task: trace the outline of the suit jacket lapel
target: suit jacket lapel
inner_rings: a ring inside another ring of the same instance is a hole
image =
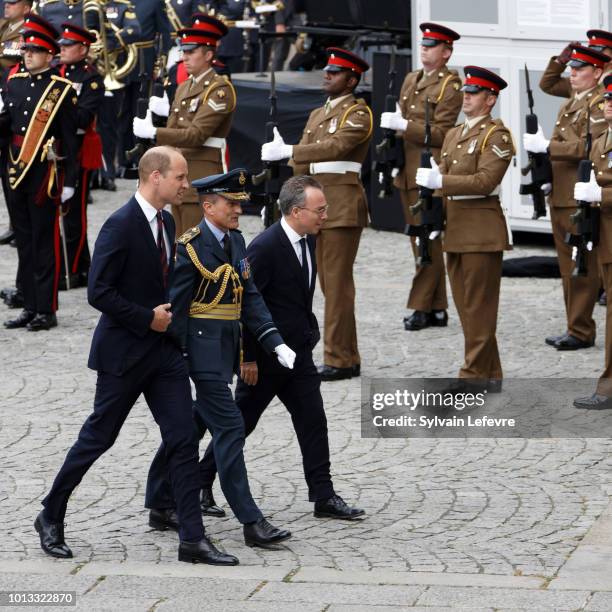
[[[307,298],[308,293],[308,289],[305,285],[304,281],[302,268],[299,261],[294,248],[289,239],[286,233],[278,221],[276,230],[282,245],[286,252],[286,256],[293,273],[304,292]]]
[[[161,284],[163,285],[161,262],[159,251],[155,242],[151,228],[143,211],[142,210],[135,197],[134,196],[130,202],[134,211],[134,214],[138,224],[138,233],[141,234],[149,252],[151,257],[155,262],[158,277]]]

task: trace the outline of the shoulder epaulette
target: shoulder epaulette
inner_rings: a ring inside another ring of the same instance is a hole
[[[52,75],[51,78],[51,80],[58,81],[65,83],[72,86],[73,82],[70,80],[60,76],[56,75]]]
[[[29,73],[27,72],[17,72],[9,76],[8,80],[19,77],[25,77],[29,76]]]
[[[194,226],[182,234],[176,241],[181,244],[186,244],[190,242],[195,237],[200,234],[200,229],[198,226]]]

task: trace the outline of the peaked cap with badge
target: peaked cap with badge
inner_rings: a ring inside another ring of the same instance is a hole
[[[426,22],[420,24],[419,27],[423,34],[422,39],[420,44],[423,46],[429,46],[429,47],[444,43],[452,47],[452,46],[455,41],[460,39],[460,35],[453,30],[445,26],[436,23]]]
[[[192,186],[196,189],[199,195],[212,194],[220,195],[229,200],[234,201],[245,201],[249,200],[250,196],[246,189],[250,186],[250,177],[247,170],[243,168],[238,168],[226,173],[213,175],[192,181]]]

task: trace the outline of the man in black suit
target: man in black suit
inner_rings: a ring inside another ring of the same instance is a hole
[[[168,297],[168,279],[173,267],[174,222],[164,206],[179,202],[188,185],[186,160],[177,150],[169,147],[154,147],[139,160],[139,189],[128,203],[111,215],[104,224],[97,239],[89,276],[88,301],[102,313],[93,337],[88,366],[98,372],[93,412],[85,422],[50,490],[42,503],[44,507],[35,522],[43,551],[54,557],[70,558],[73,554],[64,541],[63,524],[70,495],[94,462],[114,444],[125,419],[142,393],[161,431],[180,523],[179,560],[224,565],[236,565],[238,560],[217,550],[205,536],[198,499],[197,460],[197,442],[193,430],[191,393],[186,363],[180,351],[165,333],[172,319]]]
[[[331,481],[327,424],[320,388],[320,377],[313,361],[312,350],[320,338],[317,320],[312,310],[316,275],[315,238],[327,216],[327,206],[322,187],[313,177],[297,176],[287,180],[278,196],[283,218],[255,238],[247,248],[247,256],[256,286],[263,298],[283,338],[297,354],[293,370],[280,367],[277,361],[263,350],[248,330],[244,330],[243,346],[244,360],[236,390],[236,402],[243,416],[246,436],[251,433],[270,402],[277,396],[289,411],[302,453],[304,471],[309,493],[309,500],[315,503],[314,516],[351,520],[365,515],[363,510],[350,507],[335,492]],[[211,442],[200,464],[203,512],[217,517],[224,512],[214,504],[211,489],[216,473],[215,456]]]

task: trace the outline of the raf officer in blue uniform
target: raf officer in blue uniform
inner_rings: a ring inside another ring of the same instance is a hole
[[[229,388],[234,374],[240,372],[240,323],[247,327],[257,342],[270,354],[274,353],[282,366],[292,369],[296,354],[284,343],[252,278],[244,239],[237,228],[242,209],[241,202],[248,199],[246,169],[237,169],[225,174],[214,175],[194,181],[205,218],[177,240],[175,273],[169,298],[173,311],[173,321],[169,331],[187,358],[190,375],[196,387],[197,396],[194,408],[198,420],[211,431],[222,490],[235,515],[244,526],[244,536],[246,545],[264,547],[289,539],[291,532],[273,527],[263,516],[251,495],[243,453],[245,435],[243,419]],[[166,451],[163,443],[150,468],[145,505],[151,509],[149,525],[158,529],[178,529],[178,523],[171,491],[166,475]]]
[[[67,22],[78,27],[83,27],[84,23],[83,4],[83,0],[40,0],[40,2],[36,2],[34,6],[34,11],[53,25],[55,28],[60,29],[62,24]]]

